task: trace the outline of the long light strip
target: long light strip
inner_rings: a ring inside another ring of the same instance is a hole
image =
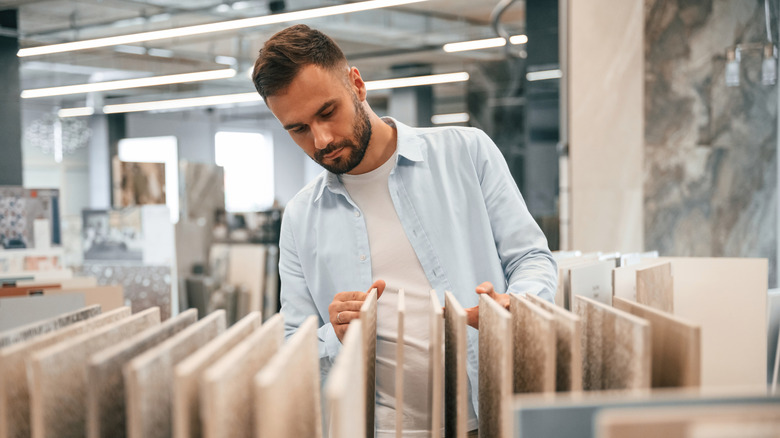
[[[101,38],[20,49],[17,53],[19,57],[24,57],[66,52],[150,41],[241,29],[286,22],[304,20],[314,18],[344,14],[416,3],[428,0],[369,0],[359,2],[263,16],[169,29]]]
[[[35,98],[55,96],[124,89],[146,87],[171,84],[202,81],[231,78],[236,75],[236,70],[231,69],[215,70],[178,74],[132,79],[101,82],[94,83],[24,90],[21,94],[21,98]]]
[[[434,124],[443,124],[464,123],[468,122],[470,119],[469,113],[465,112],[460,113],[439,114],[431,116],[431,122]]]
[[[562,78],[562,71],[559,69],[555,69],[553,70],[545,70],[541,71],[529,72],[526,75],[526,79],[529,81],[536,81]]]
[[[94,114],[94,109],[90,107],[80,107],[76,108],[70,108],[60,109],[58,112],[58,116],[61,118],[88,116]]]
[[[495,37],[497,38],[492,38],[468,41],[450,43],[443,45],[443,50],[448,53],[483,49],[490,48],[501,47],[506,45],[506,39],[502,37]],[[514,45],[527,43],[528,39],[526,35],[515,35],[510,37],[510,43]]]
[[[378,90],[427,85],[431,85],[467,81],[470,75],[466,72],[458,72],[454,73],[440,74],[383,80],[371,81],[365,82],[367,90]]]
[[[262,101],[260,95],[255,92],[244,93],[168,100],[106,105],[103,110],[105,114],[178,109],[206,106]],[[469,77],[467,72],[452,73],[373,81],[365,82],[367,90],[373,90],[386,89],[457,82],[467,81]]]

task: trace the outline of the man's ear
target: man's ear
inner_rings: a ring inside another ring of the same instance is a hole
[[[359,70],[355,67],[351,67],[349,71],[349,81],[350,85],[357,96],[361,102],[365,100],[367,93],[366,86],[360,74]]]

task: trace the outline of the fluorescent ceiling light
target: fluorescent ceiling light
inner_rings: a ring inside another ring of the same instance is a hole
[[[24,90],[21,94],[21,98],[35,98],[113,90],[154,86],[189,82],[193,82],[229,78],[235,76],[236,72],[234,69],[216,70],[160,76],[132,79],[111,81],[56,87]]]
[[[60,109],[58,112],[58,116],[61,118],[88,116],[94,114],[94,109],[90,107],[77,107],[79,108],[74,108]]]
[[[492,38],[452,43],[444,44],[443,49],[447,53],[474,50],[499,47],[505,46],[506,42],[505,38],[501,37]],[[528,39],[526,35],[516,35],[510,37],[510,44],[523,44],[527,43]]]
[[[304,20],[308,19],[363,11],[421,2],[426,0],[369,0],[359,2],[270,15],[183,27],[101,38],[20,49],[18,53],[18,57],[24,57],[66,52],[112,46],[122,44],[132,44],[142,42],[181,37],[248,28],[272,24]]]
[[[430,121],[434,124],[443,124],[464,123],[468,122],[470,119],[469,113],[463,112],[461,113],[454,113],[433,115]]]
[[[441,74],[411,77],[372,81],[365,82],[367,90],[374,90],[398,88],[415,86],[430,85],[465,81],[469,79],[469,74],[465,72]]]
[[[562,77],[562,71],[559,69],[555,69],[553,70],[545,70],[541,71],[529,72],[526,75],[526,79],[529,81],[536,81],[554,79],[558,79]]]
[[[244,93],[179,99],[156,101],[120,104],[107,105],[103,107],[103,112],[107,114],[163,110],[178,109],[205,106],[209,106],[249,102],[262,101],[262,99],[257,92]]]

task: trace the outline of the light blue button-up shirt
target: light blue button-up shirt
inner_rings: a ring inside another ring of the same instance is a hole
[[[475,288],[484,281],[492,282],[497,293],[531,293],[553,302],[557,284],[557,270],[544,235],[530,214],[500,151],[485,133],[473,128],[412,128],[389,118],[384,121],[397,126],[397,164],[389,176],[389,191],[404,230],[430,283],[444,303],[444,291],[451,291],[465,309],[479,304]],[[336,293],[344,291],[366,291],[373,282],[368,235],[363,215],[335,174],[325,171],[287,203],[282,222],[280,241],[281,310],[288,338],[311,314],[319,318],[319,353],[323,382],[341,346],[329,319],[328,307]],[[478,408],[478,332],[469,326],[467,371],[473,407]]]

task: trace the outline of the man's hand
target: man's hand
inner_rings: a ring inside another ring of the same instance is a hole
[[[371,289],[377,288],[377,298],[379,298],[385,289],[386,283],[382,280],[376,280],[366,293],[357,291],[340,292],[336,294],[328,309],[329,313],[330,321],[339,340],[343,343],[343,338],[351,321],[355,319],[359,319],[359,312],[362,305]]]
[[[476,287],[476,294],[486,294],[496,301],[498,304],[507,309],[509,308],[510,300],[508,294],[499,294],[495,292],[491,282],[485,282]],[[475,329],[479,329],[479,306],[464,309],[467,315],[467,324]]]

